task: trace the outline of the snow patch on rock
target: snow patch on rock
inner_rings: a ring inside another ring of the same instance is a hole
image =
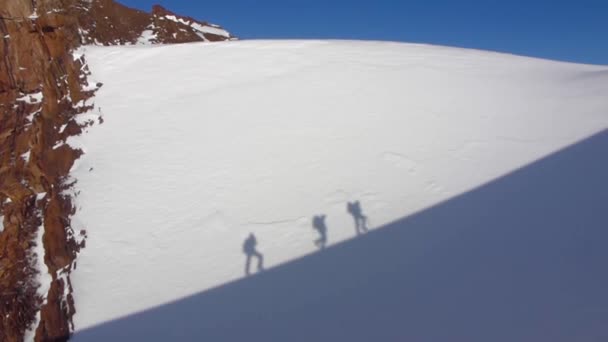
[[[21,94],[21,96],[17,98],[17,101],[24,102],[28,104],[39,104],[42,102],[43,96],[42,92],[40,91],[35,93],[29,94]]]
[[[157,36],[154,26],[150,25],[147,29],[143,31],[141,35],[137,40],[137,44],[142,45],[150,45],[156,42]]]
[[[47,302],[47,296],[53,279],[47,266],[44,259],[45,255],[45,251],[43,241],[44,231],[45,233],[44,224],[44,219],[41,224],[36,235],[35,241],[35,246],[32,252],[32,257],[35,258],[35,268],[38,272],[36,282],[38,285],[37,294],[42,300],[40,307],[44,306]],[[24,340],[27,341],[34,341],[35,333],[40,323],[40,309],[36,314],[35,321],[25,333]]]
[[[191,27],[199,36],[206,41],[209,41],[203,34],[211,34],[221,36],[226,38],[230,38],[230,33],[216,25],[202,25],[198,23],[180,18],[174,15],[165,15],[166,19]]]

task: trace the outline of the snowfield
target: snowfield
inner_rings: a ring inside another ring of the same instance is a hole
[[[87,47],[83,49],[96,82],[105,84],[95,98],[96,112],[104,121],[68,144],[83,148],[86,154],[73,169],[79,193],[73,227],[86,230],[88,238],[72,277],[76,307],[75,326],[79,331],[235,281],[245,276],[244,240],[253,232],[267,269],[319,251],[314,242],[320,235],[312,226],[313,215],[326,215],[328,251],[339,242],[357,238],[353,218],[347,211],[347,202],[359,201],[372,235],[382,226],[472,190],[608,128],[608,67],[579,65],[471,50],[400,43],[333,41],[242,41],[213,44],[190,44],[167,46]]]

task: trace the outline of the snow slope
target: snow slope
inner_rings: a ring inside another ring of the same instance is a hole
[[[77,311],[75,322],[77,331],[243,278],[245,259],[241,246],[248,235],[254,232],[267,269],[317,251],[314,241],[320,236],[312,227],[312,216],[326,214],[328,246],[356,237],[353,221],[346,209],[347,202],[358,200],[373,229],[464,193],[608,128],[608,67],[561,63],[478,51],[410,44],[337,41],[247,41],[216,44],[189,44],[173,46],[86,47],[85,52],[95,79],[105,84],[94,99],[104,122],[70,143],[83,148],[86,153],[73,170],[79,192],[74,227],[87,230],[88,239],[72,277]]]

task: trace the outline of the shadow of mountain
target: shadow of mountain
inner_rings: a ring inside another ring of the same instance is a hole
[[[436,341],[553,341],[607,341],[608,330],[608,130],[472,191],[357,238],[253,276],[158,307],[79,332],[75,340],[90,341],[144,340],[149,341]]]

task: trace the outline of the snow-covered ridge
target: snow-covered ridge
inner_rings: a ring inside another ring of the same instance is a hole
[[[89,8],[83,8],[77,7],[77,15],[82,17],[79,31],[81,43],[85,45],[101,45],[105,46],[122,45],[174,44],[204,41],[211,42],[230,40],[234,39],[229,32],[219,26],[176,14],[159,5],[155,5],[149,13],[124,6],[114,1],[91,2]]]
[[[148,45],[159,44],[163,42],[163,38],[168,36],[170,40],[180,41],[184,34],[193,34],[202,41],[207,42],[219,40],[234,40],[230,33],[219,26],[213,24],[201,23],[171,14],[162,14],[154,13],[152,19],[152,23],[143,30],[136,43],[138,45]],[[164,23],[169,21],[178,24],[178,28],[173,30],[173,32],[168,32]]]
[[[594,134],[608,128],[608,79],[605,67],[570,64],[477,51],[411,44],[337,41],[246,41],[221,44],[192,44],[154,47],[86,47],[86,55],[95,78],[105,84],[96,97],[96,103],[104,112],[105,124],[93,128],[78,141],[88,151],[73,170],[79,193],[75,220],[87,227],[88,239],[72,278],[76,296],[76,329],[82,329],[227,283],[245,276],[244,242],[251,232],[255,234],[266,269],[317,251],[318,232],[312,227],[312,216],[326,215],[328,247],[357,236],[346,203],[358,201],[371,229],[416,212],[463,193]]]
[[[206,39],[203,34],[207,33],[216,35],[228,38],[230,38],[230,34],[225,30],[220,28],[216,25],[202,25],[198,23],[180,18],[174,15],[165,15],[164,18],[179,23],[183,24],[192,28],[200,33],[201,38]]]

